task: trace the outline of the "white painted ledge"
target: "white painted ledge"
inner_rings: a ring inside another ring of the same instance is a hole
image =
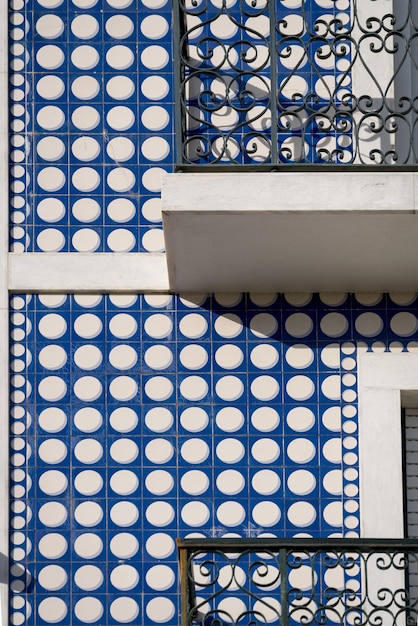
[[[119,292],[165,292],[169,290],[166,258],[166,254],[139,253],[9,253],[9,262],[8,287],[11,292],[108,292],[112,293]]]
[[[418,355],[407,353],[396,354],[386,353],[363,353],[358,356],[359,439],[361,536],[368,538],[400,538],[404,537],[403,500],[403,475],[401,406],[418,407]]]
[[[170,287],[174,291],[413,291],[418,290],[418,245],[418,174],[409,172],[322,172],[220,173],[186,173],[168,174],[163,177],[163,217]]]

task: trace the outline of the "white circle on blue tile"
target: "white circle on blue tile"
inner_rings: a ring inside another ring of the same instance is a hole
[[[306,314],[302,313],[295,313],[288,317],[285,323],[285,328],[287,333],[292,336],[298,338],[303,338],[307,336],[312,332],[313,326],[313,322],[310,316]]]
[[[179,329],[182,334],[186,337],[192,339],[196,339],[202,337],[206,333],[208,325],[206,318],[202,315],[195,313],[191,313],[181,318],[179,324]]]
[[[151,337],[155,339],[161,339],[166,337],[172,332],[173,326],[172,320],[169,316],[161,314],[152,315],[145,320],[144,327],[145,332]]]
[[[287,363],[292,367],[296,369],[302,369],[307,368],[313,363],[314,359],[314,353],[312,349],[304,344],[296,344],[288,348],[288,349],[285,353],[285,358]]]
[[[125,100],[129,98],[134,94],[135,90],[135,84],[131,79],[126,76],[115,76],[109,80],[106,84],[106,91],[108,95],[116,100]]]
[[[121,105],[110,108],[107,114],[106,120],[110,127],[114,129],[119,131],[126,130],[132,126],[135,121],[135,116],[133,112],[128,107]]]
[[[148,538],[145,545],[146,550],[149,555],[155,558],[159,559],[166,558],[172,554],[175,549],[175,545],[174,541],[171,536],[165,533],[155,533]]]
[[[200,369],[205,366],[208,360],[208,354],[205,348],[199,345],[192,344],[187,346],[181,350],[179,358],[183,366],[189,369]]]
[[[104,610],[103,604],[100,600],[95,597],[85,596],[76,602],[74,606],[74,613],[77,619],[85,623],[90,623],[97,622],[102,617]]]
[[[358,293],[354,294],[357,302],[365,306],[377,306],[381,302],[382,298],[382,294],[380,293],[366,292],[368,293]]]
[[[133,202],[126,198],[117,198],[109,203],[107,207],[107,213],[112,220],[119,223],[124,223],[129,221],[135,216],[136,212],[136,208]]]
[[[179,387],[180,394],[186,399],[192,401],[198,401],[203,399],[207,395],[208,391],[208,384],[206,380],[202,377],[196,376],[190,376],[183,379]]]
[[[133,63],[135,58],[133,52],[129,47],[122,45],[115,45],[108,50],[106,54],[106,62],[114,69],[120,70],[124,70],[130,67]]]
[[[78,190],[84,192],[90,192],[94,190],[99,186],[100,182],[100,176],[98,172],[94,169],[90,167],[80,167],[73,172],[71,180],[74,187]]]
[[[176,610],[174,603],[168,598],[159,596],[155,597],[148,602],[146,606],[146,613],[149,619],[157,623],[165,623],[174,617]]]
[[[216,517],[220,523],[226,526],[237,526],[243,523],[246,517],[246,512],[243,506],[239,502],[231,501],[226,501],[219,505],[216,510]]]
[[[75,319],[74,324],[74,329],[77,334],[81,337],[87,339],[91,339],[97,337],[100,333],[103,326],[101,321],[99,317],[93,314],[87,313],[79,316]]]
[[[181,487],[184,491],[190,495],[201,495],[208,489],[209,485],[209,479],[205,473],[200,470],[191,470],[183,475],[180,482]]]
[[[174,480],[171,474],[164,470],[156,470],[151,472],[146,476],[145,481],[145,486],[152,494],[161,496],[169,493],[173,488],[174,484]],[[123,487],[122,482],[120,487]],[[135,488],[137,487],[138,483],[137,483]]]
[[[60,526],[65,523],[68,517],[68,512],[66,508],[63,504],[59,502],[51,501],[44,504],[39,508],[38,515],[40,522],[46,526],[53,528]]]
[[[74,542],[74,549],[76,554],[82,558],[89,559],[95,558],[100,555],[103,549],[103,543],[101,539],[97,534],[91,533],[83,533],[76,538]]]
[[[110,486],[112,490],[116,493],[120,495],[129,495],[135,492],[139,485],[138,478],[134,472],[127,470],[119,470],[113,474],[110,478]]]
[[[128,345],[122,344],[111,349],[109,353],[109,363],[115,368],[121,370],[127,370],[133,368],[137,362],[138,356],[136,350],[132,347]]]
[[[165,128],[166,128],[170,121],[170,117],[167,111],[163,107],[154,105],[149,107],[148,107],[143,111],[141,116],[141,120],[144,126],[149,130],[156,131],[160,131]]]
[[[64,23],[62,19],[58,16],[51,13],[42,16],[37,20],[35,25],[36,31],[40,36],[46,39],[54,39],[59,37],[63,33],[64,29]]]
[[[62,201],[61,201],[56,198],[47,198],[40,201],[37,206],[36,210],[39,217],[43,220],[49,222],[58,222],[64,217],[66,210],[65,206]]]
[[[137,554],[139,547],[139,543],[136,537],[129,533],[117,533],[111,540],[109,546],[111,553],[117,557],[121,559],[127,558],[131,558]]]
[[[349,325],[349,321],[343,314],[334,312],[335,313],[330,313],[324,316],[321,321],[320,324],[321,331],[326,335],[330,337],[339,337],[346,333],[348,329]]]
[[[62,232],[56,229],[48,228],[41,232],[37,235],[36,242],[41,251],[46,252],[57,252],[61,251],[65,244],[65,238]]]
[[[99,472],[91,470],[84,470],[76,475],[74,481],[74,486],[76,490],[80,493],[84,495],[91,496],[96,494],[102,489],[103,485],[103,479]]]
[[[72,20],[71,25],[71,31],[77,38],[85,40],[94,38],[99,31],[99,24],[96,18],[91,15],[87,14],[82,14],[77,16]]]
[[[252,413],[251,420],[252,425],[258,430],[262,432],[270,432],[277,428],[280,422],[280,416],[274,408],[265,406],[267,407],[259,407]]]
[[[265,464],[272,463],[278,459],[280,455],[280,447],[276,441],[272,439],[268,438],[261,438],[252,445],[251,449],[251,453],[253,457],[257,462]]]
[[[209,418],[207,412],[203,409],[199,407],[190,407],[181,412],[180,418],[180,422],[183,428],[184,428],[190,432],[199,432],[205,428],[209,422]]]
[[[244,360],[244,356],[243,352],[239,346],[232,344],[224,344],[216,350],[215,355],[215,360],[219,367],[226,369],[234,369],[240,366]]]
[[[302,527],[306,527],[312,525],[316,518],[316,511],[314,507],[310,502],[301,501],[293,504],[288,508],[287,514],[289,521],[296,526]]]
[[[74,362],[80,369],[87,370],[91,370],[95,369],[101,365],[103,359],[103,355],[101,351],[97,346],[91,344],[87,344],[78,348],[74,353]]]
[[[341,380],[340,376],[336,375],[332,375],[325,378],[321,385],[321,390],[324,395],[331,400],[339,400],[341,395]]]
[[[88,402],[91,402],[98,399],[101,394],[103,390],[102,385],[99,379],[95,377],[91,376],[84,376],[75,381],[73,388],[74,393],[78,399]]]
[[[142,183],[144,187],[148,190],[152,192],[160,192],[162,184],[162,175],[166,172],[162,168],[156,167],[152,167],[147,169],[142,176]]]
[[[84,565],[75,570],[74,577],[74,581],[77,586],[86,591],[92,591],[99,588],[103,582],[104,577],[102,571],[98,567],[91,565]]]
[[[332,470],[326,473],[323,478],[323,485],[325,490],[332,495],[336,496],[342,494],[343,481],[342,474],[342,470]]]
[[[53,559],[58,559],[62,557],[66,553],[68,546],[67,541],[64,536],[58,533],[45,533],[41,538],[38,544],[38,548],[40,553],[44,558]]]
[[[193,527],[199,527],[205,525],[208,521],[210,517],[210,511],[207,505],[202,502],[195,501],[191,501],[186,504],[182,507],[180,512],[181,518],[186,525]]]
[[[41,619],[48,623],[56,623],[62,621],[66,616],[68,611],[66,603],[60,597],[51,596],[42,600],[39,604],[38,609],[38,613]]]
[[[216,455],[222,462],[230,464],[237,463],[244,457],[245,453],[245,449],[241,441],[237,439],[233,438],[225,438],[217,444],[216,449]]]
[[[139,451],[137,444],[133,440],[125,438],[121,438],[113,443],[110,448],[110,455],[113,460],[118,463],[123,464],[127,464],[131,463],[138,457]]]
[[[66,476],[64,473],[57,470],[49,470],[42,473],[39,478],[38,483],[41,490],[48,495],[53,496],[59,495],[65,491],[68,485],[68,481]]]
[[[123,162],[129,160],[135,153],[135,146],[133,142],[126,137],[115,137],[109,141],[106,147],[106,151],[109,157],[113,160],[117,162]]]
[[[120,313],[112,317],[109,322],[109,329],[112,334],[116,337],[123,339],[131,338],[137,331],[137,323],[134,317],[128,314],[124,313]]]
[[[251,350],[250,357],[252,364],[256,367],[260,369],[271,369],[278,363],[279,359],[279,353],[275,347],[269,344],[260,344]]]
[[[383,327],[383,321],[380,315],[370,312],[361,314],[356,320],[355,323],[355,327],[358,333],[363,336],[368,337],[374,337],[382,331]]]
[[[286,391],[289,396],[293,399],[299,401],[307,400],[309,398],[314,394],[315,390],[315,386],[313,381],[307,376],[301,375],[291,377],[286,384]]]
[[[131,622],[136,619],[139,613],[139,606],[137,602],[133,599],[129,597],[119,597],[111,603],[110,608],[110,613],[112,617],[116,622],[123,623],[127,623]]]
[[[341,411],[340,407],[330,407],[323,412],[322,419],[322,423],[327,429],[335,432],[339,432],[341,428]]]
[[[146,512],[146,518],[149,523],[157,527],[163,527],[169,525],[173,521],[175,516],[175,512],[172,506],[168,502],[162,501],[155,501],[147,507]]]
[[[155,376],[155,377],[148,379],[144,386],[144,393],[152,400],[159,401],[163,401],[168,399],[173,393],[174,388],[171,380],[165,377],[161,376]]]
[[[245,485],[245,478],[239,471],[230,469],[232,470],[226,470],[222,472],[217,476],[216,483],[217,488],[223,493],[227,495],[235,495],[241,492]]]
[[[137,507],[131,502],[127,501],[120,501],[111,507],[110,512],[110,518],[114,524],[120,527],[127,527],[131,526],[135,524],[139,517],[139,511]]]
[[[255,505],[252,510],[252,517],[256,524],[262,527],[270,527],[276,525],[279,521],[281,517],[281,511],[278,505],[271,501],[262,501]]]
[[[43,190],[51,192],[55,192],[61,189],[64,185],[66,181],[65,173],[56,167],[45,167],[38,173],[37,180],[38,184]]]
[[[92,76],[84,75],[74,79],[71,85],[71,91],[73,95],[77,98],[81,100],[90,100],[94,98],[99,94],[100,90],[100,84],[97,79]]]
[[[99,410],[92,407],[84,407],[76,412],[74,416],[74,424],[78,430],[83,432],[88,433],[94,432],[100,428],[103,422],[103,417]]]
[[[100,121],[100,115],[98,111],[91,106],[85,105],[77,108],[73,111],[71,118],[73,124],[77,128],[83,131],[87,131],[92,130],[97,127]]]
[[[201,463],[207,459],[210,453],[209,445],[202,439],[196,438],[190,438],[184,442],[181,446],[180,451],[181,457],[187,462],[193,464],[197,464]]]
[[[162,346],[155,345],[145,351],[144,358],[145,363],[152,369],[159,370],[167,369],[172,364],[173,360],[173,354],[171,350],[166,346]]]
[[[326,367],[333,368],[338,368],[340,365],[340,345],[336,343],[332,343],[327,345],[322,349],[320,353],[321,357],[321,361],[323,362]]]
[[[57,407],[50,407],[42,411],[39,416],[38,421],[40,427],[47,432],[52,433],[56,433],[62,430],[66,426],[67,422],[67,417],[64,411]]]
[[[66,572],[64,568],[60,566],[56,565],[50,565],[41,568],[38,575],[38,581],[40,585],[49,591],[55,591],[62,588],[66,584],[68,577]]]
[[[304,432],[310,429],[315,423],[315,416],[312,410],[305,407],[297,407],[290,410],[287,416],[286,420],[288,425],[295,431],[300,432]]]
[[[172,444],[166,439],[157,438],[150,441],[145,447],[145,455],[148,460],[154,463],[158,464],[163,463],[167,463],[172,457],[174,453],[174,449]]]
[[[133,399],[137,394],[138,390],[138,386],[136,381],[132,378],[128,376],[119,376],[112,380],[109,386],[109,391],[112,397],[117,400],[122,401],[128,401]]]
[[[174,572],[171,568],[166,565],[159,564],[152,567],[147,571],[146,578],[146,582],[148,586],[155,590],[162,591],[166,590],[173,586],[175,580],[175,576]]]
[[[278,474],[272,470],[261,470],[255,473],[252,479],[251,483],[254,490],[258,493],[264,495],[271,495],[276,492],[277,492],[280,487],[281,483],[280,478]]]
[[[153,70],[160,70],[168,64],[169,60],[169,55],[167,51],[161,46],[157,45],[149,45],[142,51],[140,59],[142,64],[147,68]]]
[[[235,407],[225,407],[218,412],[216,416],[216,423],[218,427],[222,430],[226,432],[234,432],[238,430],[243,426],[245,419],[242,411]]]
[[[230,623],[232,622],[237,623],[241,615],[246,615],[247,609],[248,611],[246,604],[240,598],[232,597],[228,597],[221,600],[218,605],[218,609],[221,613],[222,617],[226,622]]]
[[[316,451],[315,445],[309,440],[305,438],[295,438],[288,444],[287,449],[287,453],[290,459],[296,463],[306,463],[310,461],[314,458]]]
[[[306,495],[312,492],[316,486],[316,479],[313,473],[307,470],[297,470],[292,472],[289,476],[287,481],[287,485],[291,492],[297,495]]]
[[[134,23],[129,17],[125,15],[118,14],[112,16],[106,20],[105,25],[105,30],[109,36],[115,39],[126,39],[133,33],[134,29]]]
[[[278,326],[277,319],[273,315],[266,313],[260,313],[252,318],[250,322],[250,329],[253,335],[260,338],[267,338],[273,336],[277,330]]]
[[[36,149],[38,155],[43,159],[49,161],[56,161],[62,158],[65,153],[65,145],[63,141],[57,137],[51,136],[42,138],[37,144]]]
[[[331,439],[330,439],[325,442],[322,448],[322,452],[326,460],[332,463],[340,463],[342,456],[342,447],[341,440],[336,437]]]
[[[163,407],[155,407],[147,412],[145,419],[145,424],[151,431],[159,433],[164,432],[170,429],[174,422],[173,414],[167,408]]]
[[[402,312],[396,314],[391,318],[390,323],[390,327],[393,333],[394,333],[401,337],[406,337],[410,336],[416,332],[418,328],[418,321],[417,317],[413,314],[409,312]]]
[[[343,513],[342,504],[339,500],[335,502],[332,502],[326,506],[323,511],[323,515],[324,519],[329,525],[338,527],[342,525],[343,517]]]
[[[100,153],[101,148],[99,142],[95,139],[91,137],[86,136],[82,136],[77,139],[72,143],[71,150],[73,155],[78,159],[82,161],[91,161],[97,158]]]
[[[98,63],[100,59],[99,53],[93,46],[85,45],[81,45],[74,49],[71,55],[71,60],[73,64],[78,68],[84,70],[89,70],[95,67]]]
[[[44,441],[39,445],[38,452],[40,459],[46,463],[51,464],[57,464],[62,462],[66,457],[68,452],[67,447],[63,441],[59,439],[51,438]]]
[[[271,376],[267,375],[263,375],[255,378],[252,382],[250,387],[252,395],[259,400],[267,401],[275,398],[279,394],[280,388],[279,384],[277,380]]]
[[[235,376],[229,375],[223,377],[218,380],[215,386],[215,391],[218,396],[223,400],[228,401],[234,401],[241,397],[244,392],[244,385],[241,379]]]
[[[139,580],[139,575],[137,570],[131,565],[125,564],[121,564],[113,569],[110,575],[110,581],[113,586],[117,589],[121,590],[128,591],[134,588],[138,584]]]
[[[86,438],[80,441],[75,445],[74,450],[74,454],[76,458],[80,463],[89,464],[93,464],[97,462],[102,458],[103,454],[103,447],[101,443],[95,439]]]

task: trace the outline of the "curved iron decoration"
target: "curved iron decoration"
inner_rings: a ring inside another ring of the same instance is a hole
[[[178,38],[177,69],[179,164],[223,165],[310,164],[345,165],[415,165],[418,159],[417,115],[418,109],[418,6],[411,0],[405,0],[395,12],[387,12],[388,3],[371,0],[330,0],[330,9],[315,0],[301,0],[299,4],[286,0],[177,0],[174,4]]]

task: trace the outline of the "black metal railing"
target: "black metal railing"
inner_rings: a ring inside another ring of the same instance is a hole
[[[177,160],[179,166],[239,166],[262,167],[280,165],[310,165],[415,166],[418,161],[418,1],[409,0],[174,0],[175,11],[177,122]]]
[[[269,624],[285,626],[315,625],[324,626],[416,626],[418,615],[418,540],[326,539],[272,539],[257,538],[253,539],[178,539],[182,601],[182,626],[259,626]]]

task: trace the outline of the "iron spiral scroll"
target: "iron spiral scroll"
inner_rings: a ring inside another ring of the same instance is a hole
[[[301,165],[306,164],[383,166],[416,164],[418,159],[418,4],[410,0],[219,0],[175,0],[175,19],[178,43],[177,56],[178,163],[201,165],[244,165],[261,166],[271,164]]]

